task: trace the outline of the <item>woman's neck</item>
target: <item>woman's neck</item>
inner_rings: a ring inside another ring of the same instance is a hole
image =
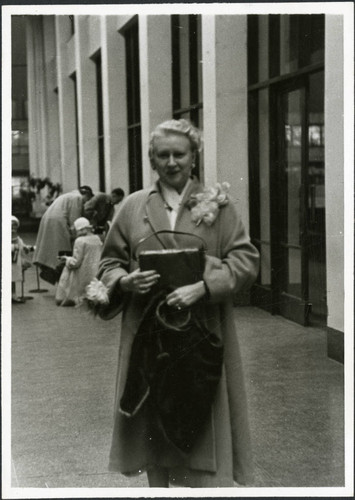
[[[163,187],[166,191],[173,193],[177,193],[180,197],[186,190],[188,185],[191,181],[191,179],[190,177],[182,188],[175,188],[165,183],[159,179],[159,183],[161,188]]]

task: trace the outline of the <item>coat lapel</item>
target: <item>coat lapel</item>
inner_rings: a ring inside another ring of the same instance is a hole
[[[179,212],[177,218],[175,228],[178,231],[194,232],[195,224],[192,223],[191,218],[190,208],[187,207],[190,196],[195,193],[202,191],[202,187],[197,178],[194,177],[192,182],[188,188],[183,198]]]
[[[160,193],[158,183],[156,183],[149,193],[146,205],[146,218],[150,225],[153,232],[164,230],[171,230],[163,199]],[[182,201],[175,225],[175,230],[191,233],[195,232],[195,224],[192,224],[190,210],[186,207],[191,194],[202,191],[202,187],[197,178],[193,178],[192,182],[186,191]],[[166,247],[167,248],[179,248],[179,244],[172,235],[167,233],[159,235],[159,238]]]

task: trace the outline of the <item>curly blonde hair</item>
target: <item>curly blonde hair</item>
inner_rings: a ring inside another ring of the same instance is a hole
[[[196,127],[189,121],[185,119],[171,119],[163,122],[156,127],[151,134],[149,146],[149,157],[151,160],[153,156],[154,144],[154,140],[156,137],[160,137],[168,135],[170,133],[179,134],[183,135],[189,139],[191,147],[192,152],[201,152],[203,144],[202,135],[201,131]]]

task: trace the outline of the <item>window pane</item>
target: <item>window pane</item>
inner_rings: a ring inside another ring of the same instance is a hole
[[[171,28],[172,58],[172,82],[173,104],[173,110],[181,109],[180,96],[180,50],[179,46],[180,28],[179,15],[171,15]]]
[[[291,127],[291,143],[286,146],[285,171],[287,186],[287,243],[297,245],[300,243],[300,224],[301,202],[300,198],[301,184],[302,139],[301,114],[301,92],[298,90],[286,94],[286,107],[285,126]]]
[[[201,36],[202,32],[201,27],[201,15],[197,15],[197,53],[198,75],[198,101],[201,102],[203,101],[202,77],[202,66],[203,62],[202,57],[202,40]],[[203,121],[200,121],[200,127]]]
[[[267,80],[269,78],[268,49],[268,15],[260,15],[259,18],[259,50],[258,48],[259,56],[259,81]]]
[[[247,15],[247,22],[248,23],[247,30],[247,52],[248,62],[247,60],[248,68],[248,84],[250,85],[258,81],[258,38],[259,16],[255,15]]]
[[[12,154],[15,155],[28,155],[28,131],[14,130],[16,131],[12,131]]]
[[[17,100],[13,99],[12,100],[12,119],[16,119],[18,118],[17,113]]]
[[[141,146],[141,130],[140,125],[129,129],[128,133],[129,143],[129,174],[130,192],[136,191],[142,188],[142,169]]]
[[[139,52],[138,29],[138,21],[130,29],[126,31],[125,36],[126,62],[127,99],[128,124],[131,125],[140,122],[140,84],[139,61]]]
[[[260,200],[260,239],[264,241],[270,241],[270,192],[269,179],[270,175],[269,168],[269,115],[268,108],[269,106],[268,91],[266,89],[259,92],[259,158]]]
[[[282,290],[299,298],[302,296],[302,272],[301,233],[304,229],[301,225],[303,212],[302,207],[302,150],[305,138],[302,126],[303,114],[303,89],[297,89],[284,92],[281,96],[280,104],[282,113],[282,119],[280,123],[283,140],[279,150],[280,164],[279,178],[280,194],[280,199],[278,200],[280,224],[280,246],[282,265],[282,271],[279,276],[282,281]]]
[[[134,89],[134,122],[139,123],[141,119],[140,98],[140,82],[139,59],[139,44],[138,25],[138,21],[137,23],[132,31],[133,43],[132,64],[131,64],[133,72],[132,77],[132,82]]]
[[[309,171],[314,173],[314,178],[312,174],[310,181],[318,185],[324,185],[324,72],[319,72],[310,76],[309,83],[309,90],[308,139],[308,159]]]
[[[180,49],[179,53],[180,59],[180,98],[181,108],[187,108],[190,104],[190,75],[189,66],[190,62],[189,57],[189,51],[190,47],[189,40],[189,16],[185,15],[179,16],[180,20],[179,41]]]
[[[288,251],[288,282],[285,291],[297,297],[301,297],[301,254],[301,250],[297,249],[289,248]]]
[[[142,188],[142,163],[141,140],[140,109],[140,87],[139,58],[138,19],[125,33],[126,65],[127,99],[128,142],[129,164],[129,175],[130,193]]]
[[[75,128],[76,138],[75,136],[76,143],[77,165],[77,178],[78,186],[82,185],[81,184],[80,163],[80,158],[79,139],[79,135],[78,122],[79,124],[78,115],[78,101],[77,86],[76,75],[75,73],[71,76],[72,82],[73,80],[74,92],[74,99],[75,121]]]
[[[308,204],[307,211],[309,243],[308,249],[309,259],[308,265],[309,275],[309,296],[313,304],[312,311],[317,311],[326,314],[326,273],[321,271],[326,258],[325,223],[325,187],[324,164],[324,139],[323,135],[324,119],[324,71],[312,74],[309,79],[309,111],[308,115],[309,129],[308,160]]]
[[[198,112],[198,124],[195,124],[201,129],[199,130],[203,130],[203,109],[199,109]]]
[[[20,145],[20,141],[21,133],[19,130],[13,130],[12,133],[12,145],[14,146],[18,146]]]
[[[300,68],[315,63],[324,61],[324,15],[280,15],[280,58],[281,74],[284,74],[295,71]]]
[[[22,132],[21,130],[20,143],[23,146],[28,146],[28,132],[27,130],[23,130]]]
[[[102,83],[102,67],[101,52],[96,57],[95,61],[96,71],[96,81],[97,103],[97,122],[98,144],[98,155],[99,187],[100,191],[105,192],[106,190],[105,168],[104,141],[104,131],[103,108]]]
[[[324,41],[325,33],[325,15],[311,15],[311,46],[310,63],[324,62],[324,49],[325,39]]]
[[[299,45],[299,16],[293,15],[280,15],[280,70],[281,74],[289,73],[298,69],[298,61],[299,55],[298,51]]]
[[[173,113],[174,117],[181,117],[181,109],[187,110],[187,109],[202,103],[203,94],[202,83],[202,58],[201,35],[201,15],[171,15],[172,39],[172,78],[173,100]],[[191,111],[190,117],[197,126],[198,120],[198,112]]]
[[[261,265],[261,284],[265,286],[267,286],[271,284],[271,260],[270,245],[262,244],[261,245],[260,253],[261,261],[260,259]]]
[[[28,188],[28,177],[22,176],[13,176],[12,179],[12,196],[21,196],[21,189],[24,187]]]

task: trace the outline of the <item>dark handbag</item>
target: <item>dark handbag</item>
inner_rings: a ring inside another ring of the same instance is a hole
[[[167,230],[161,230],[152,233],[138,242],[135,252],[132,252],[131,259],[138,262],[139,267],[143,270],[148,270],[155,269],[160,273],[161,277],[156,285],[151,289],[150,296],[154,295],[161,290],[171,290],[178,287],[200,281],[203,277],[203,273],[205,261],[206,244],[203,239],[196,235],[189,233]],[[124,296],[117,285],[110,295],[110,304],[98,307],[88,304],[94,314],[99,314],[100,318],[105,320],[109,320],[113,318],[122,311]],[[160,236],[167,235],[170,237],[174,237],[175,241],[169,240],[169,247],[179,245],[180,248],[167,249],[166,240]],[[157,241],[162,248],[161,250],[156,250]]]
[[[201,323],[190,310],[177,311],[168,306],[165,301],[165,292],[161,291],[153,297],[145,311],[133,343],[124,393],[120,401],[120,410],[128,417],[135,415],[147,399],[154,408],[160,429],[168,441],[183,453],[189,453],[203,429],[211,413],[211,408],[221,376],[223,361],[223,345],[221,340]]]
[[[154,288],[154,292],[161,289],[173,289],[202,280],[205,263],[205,259],[206,245],[203,239],[198,236],[193,234],[168,230],[162,230],[153,233],[139,242],[137,248],[139,266],[142,271],[151,270],[156,270],[160,277],[158,284]],[[163,234],[169,234],[175,238],[180,237],[185,238],[182,242],[183,248],[167,248],[160,236]],[[150,241],[154,238],[155,245],[158,240],[163,249],[149,248]]]

